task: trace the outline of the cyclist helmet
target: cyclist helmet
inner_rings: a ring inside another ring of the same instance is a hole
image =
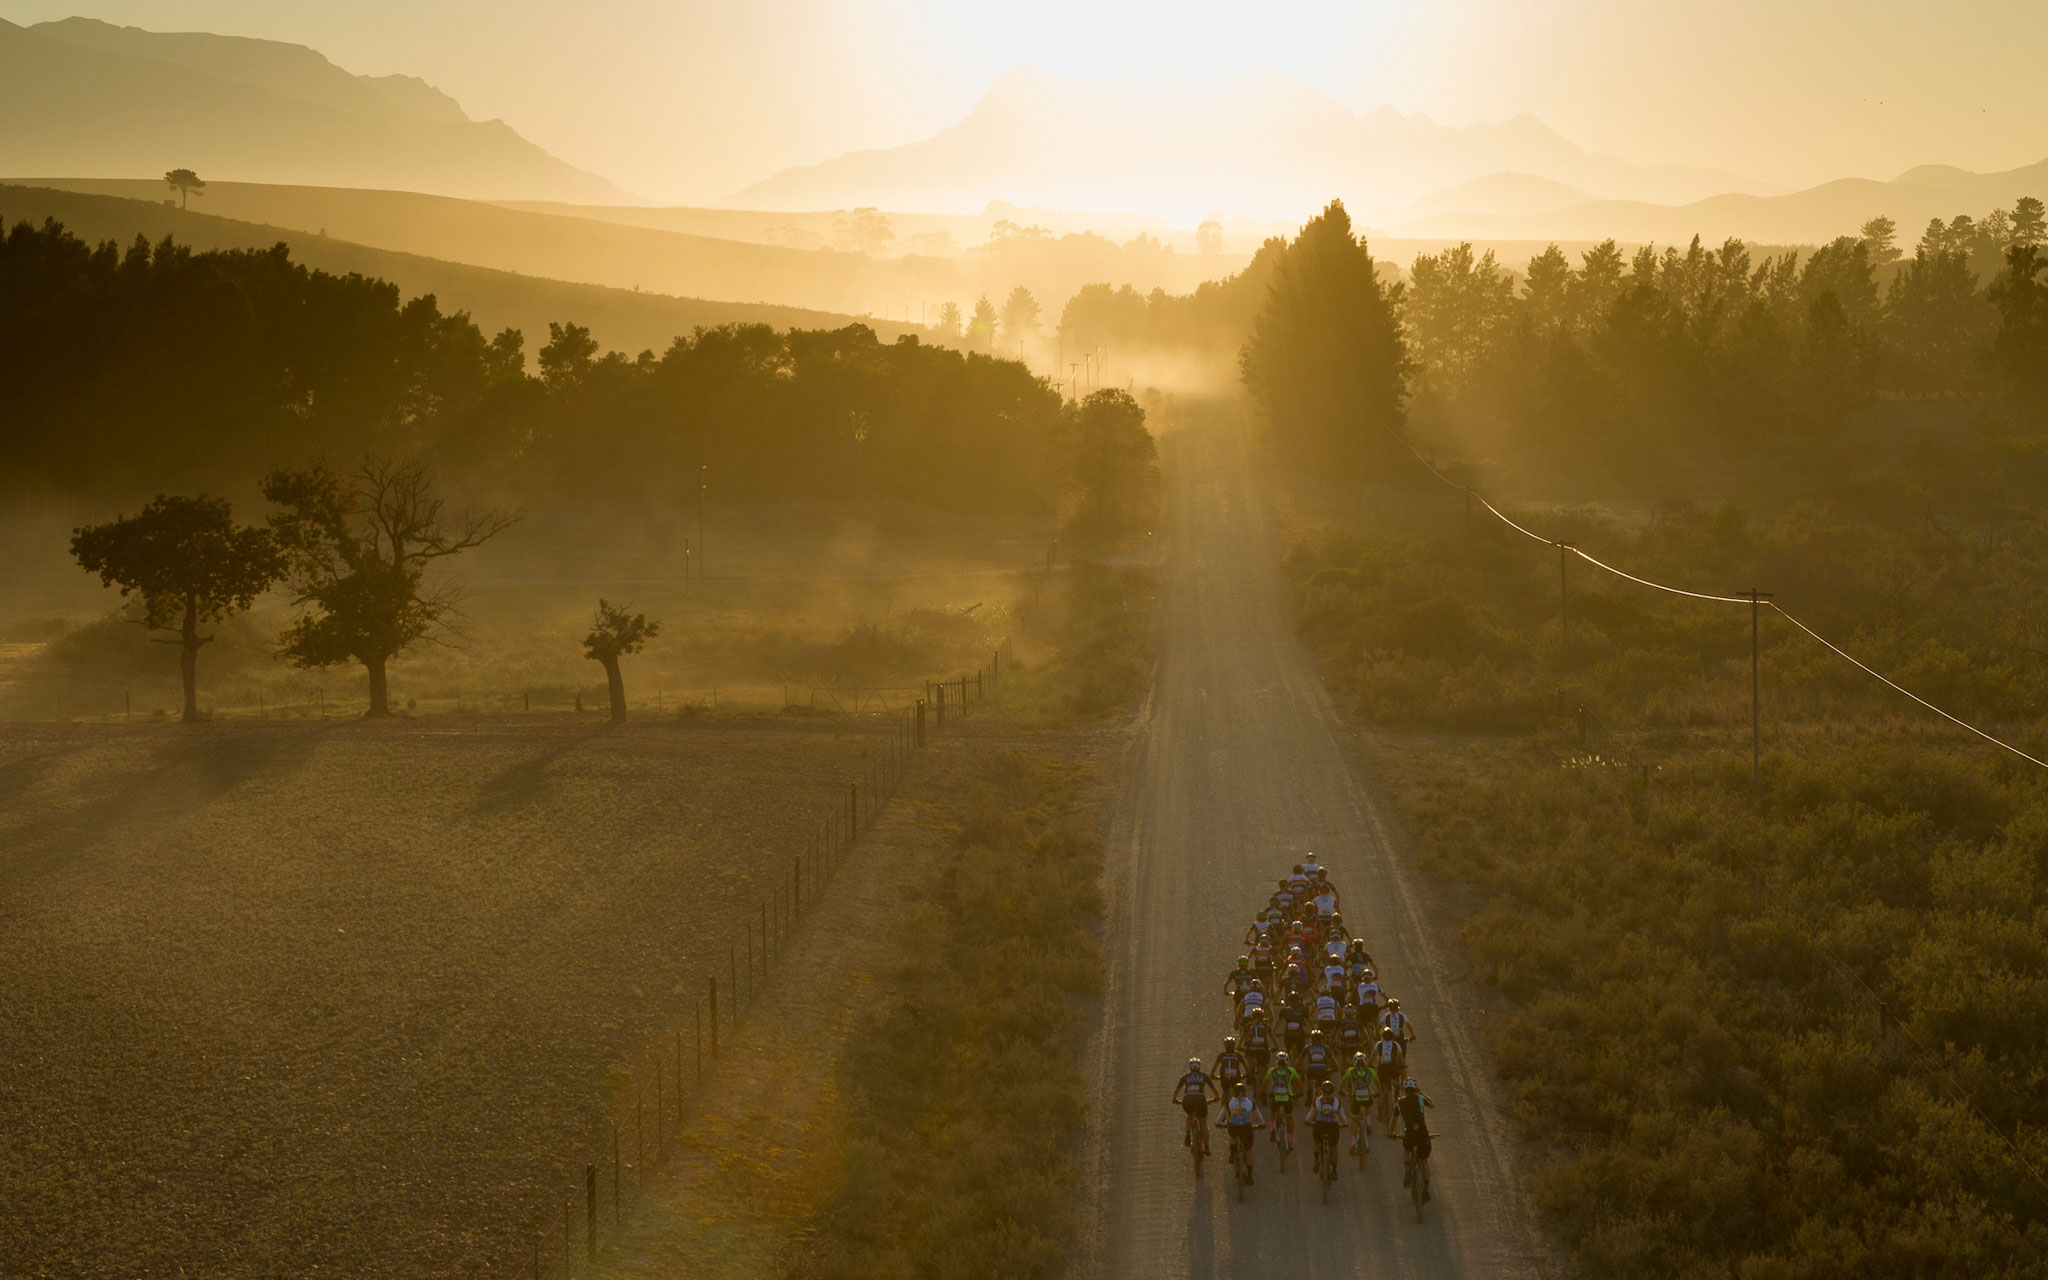
[[[1244,1094],[1247,1090],[1247,1085],[1245,1081],[1241,1080],[1232,1081],[1231,1088],[1232,1095],[1239,1095]]]
[[[1321,1030],[1312,1030],[1310,1036],[1311,1043],[1321,1043],[1323,1036]]]
[[[1233,1035],[1224,1037],[1223,1048],[1225,1052],[1234,1052],[1237,1048],[1237,1038]]]
[[[1250,983],[1250,990],[1263,993],[1263,986],[1262,979],[1254,977]]]
[[[1395,1035],[1394,1029],[1390,1026],[1382,1028],[1381,1034],[1383,1039],[1393,1039]]]
[[[1198,1058],[1191,1058],[1188,1062],[1188,1068],[1190,1072],[1200,1072],[1203,1068],[1203,1062]]]
[[[1415,1078],[1411,1077],[1404,1081],[1402,1087],[1404,1092],[1419,1092],[1419,1083]]]
[[[1400,1009],[1400,1003],[1398,997],[1390,997],[1387,1002],[1389,1010]]]
[[[1321,1084],[1319,1092],[1325,1095],[1330,1095],[1335,1093],[1335,1081],[1326,1078]]]
[[[1241,955],[1237,961],[1237,968],[1240,970],[1247,970],[1250,966],[1250,959],[1248,955]]]
[[[1267,1009],[1262,1005],[1253,1007],[1248,1016],[1254,1020],[1264,1020],[1267,1015]]]
[[[1367,966],[1362,972],[1361,976],[1361,980],[1366,981],[1376,981],[1376,976],[1375,971],[1371,966]]]
[[[1274,1060],[1276,1065],[1283,1067],[1290,1065],[1290,1057],[1286,1050],[1281,1050],[1275,1056]]]
[[[1366,1065],[1368,1061],[1367,1056],[1363,1050],[1354,1053],[1352,1061],[1357,1065]]]

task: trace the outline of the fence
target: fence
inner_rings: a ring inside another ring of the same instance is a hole
[[[769,894],[743,919],[742,940],[723,957],[712,957],[690,1019],[647,1046],[629,1072],[609,1126],[609,1142],[581,1162],[581,1173],[559,1197],[536,1210],[529,1252],[531,1276],[574,1276],[580,1256],[586,1269],[598,1262],[603,1244],[623,1230],[626,1209],[645,1193],[651,1174],[676,1158],[689,1105],[700,1095],[708,1076],[727,1055],[739,1023],[757,1008],[775,962],[788,956],[802,921],[844,865],[862,833],[870,829],[898,791],[917,753],[945,722],[946,694],[933,701],[919,700],[890,718],[886,748],[849,787],[844,800],[820,816],[801,853],[795,852]],[[1010,661],[1008,640],[991,653],[990,666],[926,685],[933,690],[950,690],[956,718],[990,698]],[[560,1242],[556,1242],[555,1205],[560,1207]]]

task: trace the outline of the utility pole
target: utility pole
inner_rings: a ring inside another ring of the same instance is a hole
[[[1753,589],[1738,594],[1748,597],[1752,604],[1752,801],[1760,807],[1760,713],[1759,676],[1760,666],[1759,653],[1760,601],[1771,598],[1772,593]]]
[[[697,551],[699,559],[697,567],[700,583],[704,575],[704,568],[701,562],[701,555],[704,539],[705,497],[708,485],[708,465],[700,465],[700,479],[698,509]]]
[[[1564,666],[1569,667],[1568,565],[1569,557],[1573,550],[1571,544],[1556,543],[1560,554],[1560,616],[1562,636],[1561,661]]]

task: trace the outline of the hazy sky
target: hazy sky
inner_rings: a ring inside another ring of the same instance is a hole
[[[713,200],[785,166],[922,137],[959,118],[1001,71],[1027,65],[1085,77],[1205,79],[1275,67],[1361,111],[1386,103],[1456,125],[1531,112],[1577,143],[1641,162],[1708,165],[1797,186],[1844,175],[1888,177],[1919,162],[2002,169],[2048,158],[2048,81],[2035,66],[2048,43],[2048,4],[2040,0],[1721,0],[1711,4],[1648,0],[1267,0],[1263,3],[931,0],[587,0],[574,4],[522,0],[103,0],[85,8],[58,0],[0,0],[0,16],[23,23],[78,13],[159,30],[200,29],[310,43],[353,72],[418,74],[456,96],[475,118],[503,117],[532,140],[645,196],[680,201]]]

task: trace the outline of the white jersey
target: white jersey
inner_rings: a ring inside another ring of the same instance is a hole
[[[1253,1123],[1256,1113],[1256,1101],[1248,1096],[1232,1096],[1226,1100],[1226,1122],[1231,1125],[1249,1125]]]
[[[1319,917],[1326,920],[1330,918],[1337,910],[1337,896],[1333,890],[1326,888],[1314,896],[1314,901]]]
[[[1337,1002],[1333,996],[1325,994],[1317,997],[1315,1008],[1315,1019],[1320,1022],[1333,1022],[1337,1020],[1338,1014]]]
[[[1249,1018],[1252,1010],[1264,1007],[1265,1001],[1264,993],[1257,991],[1248,990],[1243,993],[1240,1006],[1240,1018]]]
[[[1341,991],[1347,983],[1348,974],[1344,966],[1340,964],[1333,964],[1325,967],[1323,971],[1323,984],[1325,989],[1332,992]]]
[[[1367,981],[1359,984],[1356,994],[1357,998],[1356,1002],[1361,1006],[1371,1006],[1376,1008],[1381,1002],[1381,989],[1375,981]]]
[[[1409,1033],[1408,1020],[1404,1012],[1400,1010],[1391,1010],[1385,1015],[1383,1022],[1386,1029],[1393,1032],[1397,1039],[1406,1039]]]

